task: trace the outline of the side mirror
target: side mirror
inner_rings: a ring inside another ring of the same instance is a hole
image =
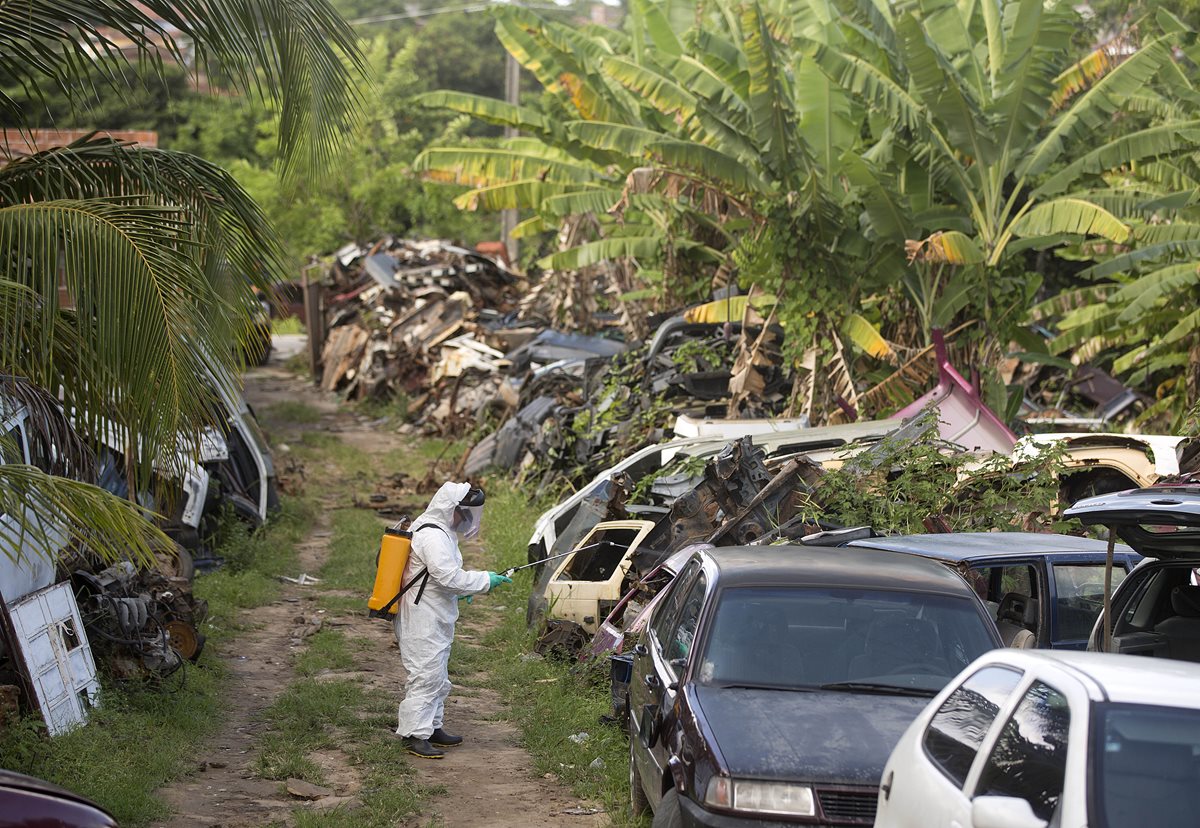
[[[1045,828],[1049,824],[1035,815],[1030,805],[1026,800],[1016,797],[994,796],[979,796],[972,801],[971,818],[973,828]]]

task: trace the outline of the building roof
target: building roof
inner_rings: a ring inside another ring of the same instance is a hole
[[[720,547],[702,551],[719,567],[721,585],[776,585],[868,588],[959,595],[976,600],[975,594],[957,573],[937,562],[878,550],[847,547],[810,547],[781,545],[775,546]]]
[[[874,548],[950,562],[960,562],[993,557],[1039,555],[1059,553],[1066,554],[1095,553],[1106,555],[1107,541],[1060,534],[1017,532],[969,532],[965,533],[922,534],[865,539],[851,542],[850,546]],[[1133,555],[1133,550],[1124,544],[1118,543],[1115,548],[1116,554]]]

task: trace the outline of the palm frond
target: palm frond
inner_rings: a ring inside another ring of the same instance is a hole
[[[91,73],[98,68],[118,90],[124,83],[123,70],[139,60],[158,70],[165,59],[194,67],[212,77],[227,77],[237,90],[280,104],[279,148],[285,171],[312,173],[327,166],[343,136],[350,131],[359,104],[352,78],[366,70],[353,33],[328,0],[140,0],[16,0],[0,4],[0,71],[35,96],[43,87],[71,91],[87,84]],[[0,110],[9,122],[22,123],[22,114],[11,99],[0,95]]]
[[[162,548],[170,543],[139,506],[90,484],[49,474],[33,466],[14,463],[0,464],[0,513],[20,517],[12,521],[0,521],[0,550],[32,549],[51,561],[67,545],[81,544],[105,561],[112,562],[127,558],[146,565],[154,560],[153,547]]]

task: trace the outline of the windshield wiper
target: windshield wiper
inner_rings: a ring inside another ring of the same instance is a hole
[[[821,685],[819,689],[829,691],[861,692],[888,695],[898,695],[928,697],[934,697],[940,691],[916,687],[905,687],[897,685],[883,683],[846,681]]]
[[[798,691],[803,691],[810,692],[815,688],[802,686],[780,685],[745,683],[733,682],[735,683],[725,683],[713,685],[718,689],[737,689],[760,690],[770,690],[791,692]]]

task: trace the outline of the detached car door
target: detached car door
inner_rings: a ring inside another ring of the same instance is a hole
[[[677,683],[686,665],[707,591],[708,579],[703,572],[700,559],[694,558],[685,567],[652,617],[647,631],[634,649],[634,668],[630,691],[631,739],[635,740],[631,754],[648,800],[656,807],[661,798],[669,754],[666,738],[673,728],[673,707],[678,688]]]

